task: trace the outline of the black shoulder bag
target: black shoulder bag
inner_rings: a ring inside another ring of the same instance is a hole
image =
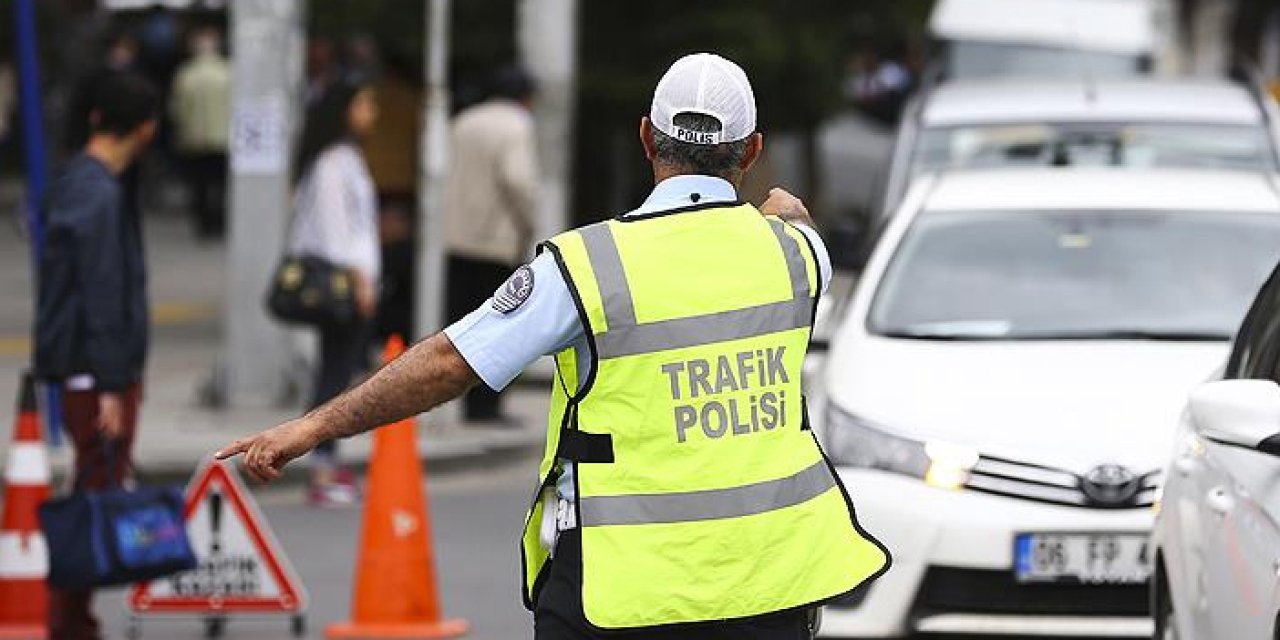
[[[355,277],[351,270],[337,265],[326,259],[309,255],[286,255],[275,273],[267,294],[266,306],[271,315],[282,322],[320,327],[352,324],[358,316],[355,294]]]

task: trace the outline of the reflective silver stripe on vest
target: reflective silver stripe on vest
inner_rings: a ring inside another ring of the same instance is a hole
[[[637,321],[633,301],[616,243],[608,223],[600,223],[585,227],[580,232],[600,290],[607,324],[609,329],[619,326],[628,326],[635,325]]]
[[[664,494],[580,497],[579,507],[583,526],[600,526],[675,523],[741,517],[764,513],[800,504],[819,496],[836,486],[832,475],[824,460],[790,477],[731,488]]]
[[[613,358],[695,346],[752,337],[809,326],[812,314],[812,300],[802,298],[710,314],[616,327],[610,322],[608,331],[595,337],[600,358]]]
[[[769,221],[769,225],[780,243],[792,288],[792,299],[753,307],[638,324],[632,297],[615,239],[608,223],[595,224],[580,230],[602,299],[608,331],[595,336],[599,358],[606,359],[722,342],[807,327],[812,319],[812,301],[805,263],[797,240],[788,235],[782,222]]]
[[[769,219],[770,226],[781,244],[788,270],[794,297],[798,299],[809,297],[809,283],[806,273],[806,266],[798,245],[798,241],[787,234],[785,230],[787,223],[780,220]]]

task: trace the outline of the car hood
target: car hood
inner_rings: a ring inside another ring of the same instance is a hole
[[[1119,463],[1141,472],[1159,469],[1166,463],[1177,421],[1190,390],[1213,373],[1229,353],[1227,343],[1134,341],[952,342],[866,337],[833,352],[823,375],[827,399],[847,411],[889,429],[920,438],[934,438],[977,447],[981,453],[1083,473],[1100,463]]]

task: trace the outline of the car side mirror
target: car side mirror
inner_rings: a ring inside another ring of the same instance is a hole
[[[1237,379],[1205,383],[1193,391],[1190,398],[1190,414],[1197,431],[1208,440],[1242,447],[1280,456],[1280,386],[1270,380]]]

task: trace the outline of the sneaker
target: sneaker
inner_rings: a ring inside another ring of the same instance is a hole
[[[361,497],[359,488],[352,473],[345,469],[339,469],[332,474],[331,478],[324,481],[313,481],[308,487],[308,503],[312,506],[322,508],[345,508],[358,505]]]
[[[311,486],[308,491],[308,502],[312,507],[337,509],[348,508],[359,504],[359,496],[353,487],[336,483],[316,484]]]
[[[361,489],[357,475],[348,468],[343,467],[336,470],[334,477],[334,483],[347,488],[355,494],[358,500],[361,494]]]

